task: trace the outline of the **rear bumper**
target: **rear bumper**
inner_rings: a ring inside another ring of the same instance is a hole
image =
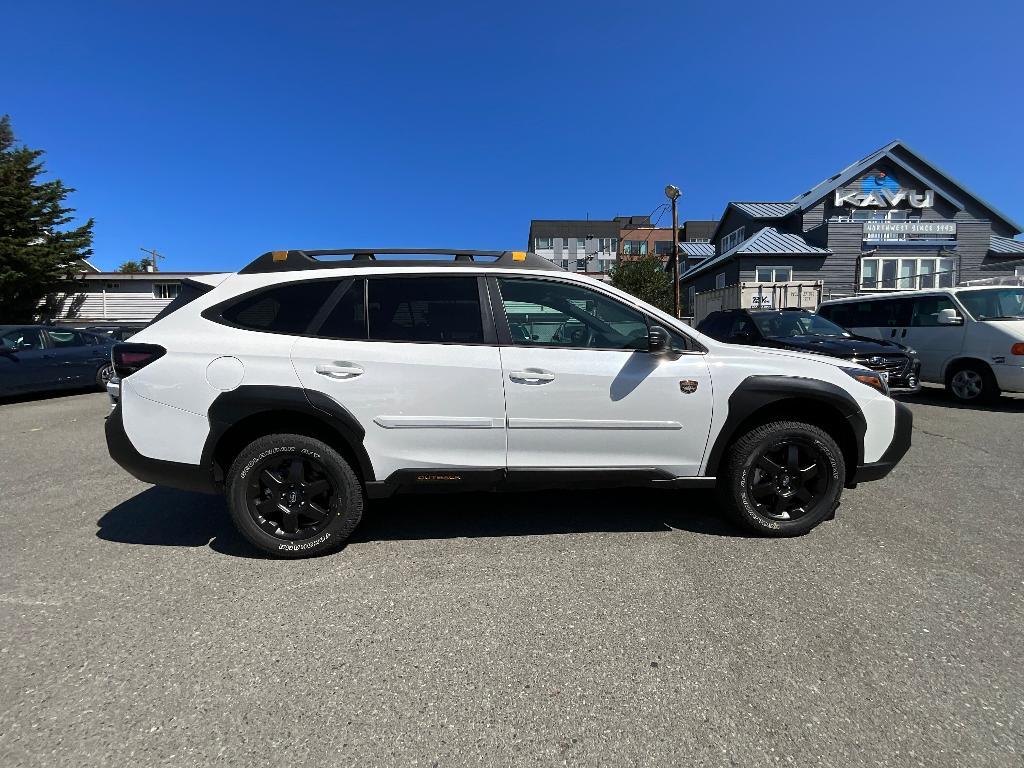
[[[895,402],[895,427],[893,437],[888,447],[880,459],[876,462],[866,463],[858,465],[848,482],[850,486],[883,478],[895,467],[911,447],[913,416],[909,408],[901,402]]]
[[[106,419],[105,434],[109,454],[114,461],[135,477],[144,482],[189,491],[213,494],[220,494],[220,487],[214,482],[211,471],[205,471],[201,466],[148,458],[139,453],[131,442],[124,428],[120,404],[115,406]]]

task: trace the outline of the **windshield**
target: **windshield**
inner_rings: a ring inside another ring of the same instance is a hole
[[[752,315],[763,336],[772,338],[802,336],[849,337],[849,333],[844,329],[821,316],[802,312],[774,312],[772,313],[753,313]]]
[[[957,297],[976,320],[1017,319],[1024,319],[1024,288],[1018,287],[993,290],[982,290],[958,292]]]

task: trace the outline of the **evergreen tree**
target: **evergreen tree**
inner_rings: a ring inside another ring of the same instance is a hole
[[[631,294],[644,301],[662,310],[671,314],[673,310],[672,276],[665,269],[660,257],[652,253],[629,260],[620,259],[610,272],[612,285]]]
[[[123,263],[118,267],[117,271],[121,273],[130,273],[144,271],[139,262],[132,260],[130,260]]]
[[[72,221],[74,209],[63,206],[65,199],[73,190],[57,179],[46,181],[39,180],[44,171],[40,158],[44,151],[16,145],[9,115],[0,116],[0,322],[33,322],[40,302],[71,278],[77,260],[91,254],[93,218],[78,228],[64,229]]]

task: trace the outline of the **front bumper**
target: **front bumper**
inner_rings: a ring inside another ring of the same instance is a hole
[[[917,392],[921,389],[920,370],[920,361],[913,363],[909,372],[901,375],[890,375],[888,381],[888,385],[891,392],[896,393],[912,393]]]
[[[1008,364],[993,364],[992,369],[997,381],[1000,390],[1010,392],[1024,392],[1024,366]]]
[[[212,472],[206,471],[199,465],[193,465],[150,458],[138,453],[124,429],[121,407],[116,403],[106,420],[105,435],[109,454],[114,461],[135,477],[144,482],[189,491],[214,494],[220,493],[220,489],[213,479]]]
[[[877,462],[859,464],[846,484],[851,487],[860,482],[866,482],[880,479],[889,474],[911,447],[913,416],[909,408],[903,403],[895,402],[895,425],[893,437],[888,447]]]

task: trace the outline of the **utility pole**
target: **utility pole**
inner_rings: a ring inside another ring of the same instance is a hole
[[[681,194],[679,188],[673,185],[666,185],[665,194],[671,200],[672,216],[672,255],[671,253],[673,284],[673,303],[674,315],[677,319],[681,318],[680,291],[679,249],[678,236],[678,222],[677,201]]]
[[[159,271],[158,263],[158,259],[166,258],[164,256],[159,254],[156,249],[148,249],[140,247],[140,250],[147,253],[151,255],[152,259],[153,271],[155,272]]]

